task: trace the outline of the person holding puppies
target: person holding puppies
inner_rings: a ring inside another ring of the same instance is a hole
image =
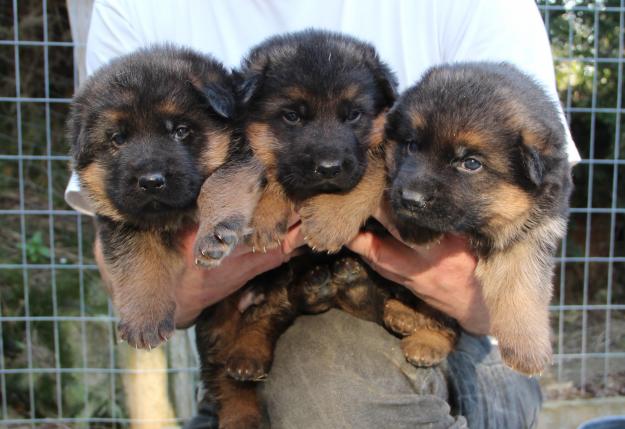
[[[261,2],[178,2],[174,5],[164,1],[123,3],[96,1],[92,17],[86,64],[90,73],[113,58],[154,42],[169,41],[208,52],[227,65],[236,66],[249,47],[271,35],[315,26],[345,33],[372,42],[398,75],[402,89],[415,82],[426,69],[438,63],[473,60],[509,61],[535,77],[555,98],[554,77],[548,41],[537,8],[531,0],[515,3],[514,8],[496,0],[460,3],[450,1],[423,2],[339,1],[303,1],[293,3],[277,1]],[[541,399],[537,384],[504,368],[486,339],[464,334],[456,351],[442,368],[420,370],[404,365],[398,346],[396,356],[386,356],[382,351],[391,349],[394,339],[383,330],[334,311],[321,316],[300,319],[279,343],[271,378],[262,389],[272,427],[413,427],[428,423],[434,427],[474,427],[526,427],[534,424]],[[490,333],[489,319],[474,272],[477,262],[464,237],[444,236],[439,243],[428,247],[409,247],[394,237],[380,237],[364,231],[349,246],[383,276],[405,286],[433,306],[455,318],[469,332],[480,335]],[[291,257],[304,242],[296,222],[279,249],[255,253],[241,245],[213,271],[196,269],[193,257],[193,232],[183,238],[187,265],[176,286],[176,326],[188,327],[205,307],[222,299],[259,274],[278,266]],[[376,216],[393,234],[393,227],[381,206]],[[70,184],[67,201],[75,204],[80,195]],[[578,159],[574,146],[569,142],[570,161]],[[88,200],[74,206],[89,213]],[[100,244],[96,242],[96,256],[101,260]]]

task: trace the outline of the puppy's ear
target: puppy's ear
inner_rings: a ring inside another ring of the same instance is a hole
[[[369,46],[365,54],[365,60],[367,65],[373,74],[382,97],[382,100],[380,108],[385,108],[393,105],[398,96],[397,88],[398,86],[398,82],[395,74],[379,57],[375,49],[373,46]]]
[[[88,164],[93,156],[93,148],[88,143],[87,138],[87,134],[82,112],[82,108],[78,104],[74,103],[71,107],[71,111],[66,124],[66,134],[68,142],[70,146],[70,153],[73,159],[72,162],[72,167],[75,168]]]
[[[264,78],[265,72],[267,61],[261,66],[256,65],[252,67],[248,65],[244,71],[234,72],[234,77],[236,85],[236,92],[238,101],[244,106],[248,105],[253,98],[260,92]]]
[[[520,151],[523,164],[523,170],[527,179],[536,186],[540,186],[543,182],[545,167],[542,157],[535,145],[535,136],[532,134],[527,134],[523,133],[518,138],[518,146]]]
[[[236,105],[233,90],[218,82],[206,82],[200,90],[201,92],[208,102],[213,111],[223,118],[226,119],[232,119],[235,114]]]
[[[394,73],[386,64],[383,63],[375,70],[376,74],[376,79],[378,86],[383,94],[384,100],[384,107],[389,107],[393,105],[398,96],[397,88],[398,84],[397,79]]]
[[[238,91],[242,105],[247,105],[250,101],[258,92],[261,86],[262,79],[262,75],[259,73],[247,77],[246,79],[242,80],[238,87]]]

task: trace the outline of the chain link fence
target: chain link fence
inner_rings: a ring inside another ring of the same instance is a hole
[[[59,424],[75,427],[124,427],[131,421],[125,391],[134,378],[157,372],[175,392],[172,417],[164,422],[173,424],[193,414],[193,389],[197,364],[185,333],[179,333],[174,346],[168,345],[169,366],[157,363],[151,370],[139,366],[136,354],[116,344],[113,311],[101,284],[92,255],[94,232],[91,220],[70,209],[62,198],[68,175],[64,123],[77,76],[66,4],[62,0],[0,0],[0,427],[32,427]],[[547,398],[625,395],[625,161],[623,107],[624,0],[586,1],[539,0],[538,4],[551,38],[560,95],[583,161],[574,170],[576,188],[572,201],[570,229],[558,255],[554,297],[551,306],[556,356],[554,366],[542,379]]]

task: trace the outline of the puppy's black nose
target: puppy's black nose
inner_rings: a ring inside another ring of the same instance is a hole
[[[416,210],[425,208],[432,198],[423,194],[419,192],[407,189],[401,189],[401,200],[404,207],[410,210]]]
[[[154,192],[158,191],[162,189],[166,186],[166,181],[164,176],[160,173],[151,173],[139,177],[138,182],[139,186],[143,191]]]
[[[330,179],[335,177],[341,172],[342,166],[342,161],[337,159],[330,160],[323,160],[319,162],[315,168],[315,173],[325,179]]]

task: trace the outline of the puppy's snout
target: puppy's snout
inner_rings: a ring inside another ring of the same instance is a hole
[[[401,193],[401,199],[403,206],[409,210],[415,210],[424,209],[432,200],[432,196],[416,191],[404,188],[402,188]]]
[[[339,175],[343,168],[343,161],[339,159],[331,159],[327,160],[321,160],[315,167],[315,173],[324,179],[331,179]]]
[[[149,192],[158,192],[166,187],[166,180],[162,173],[158,172],[143,175],[138,178],[138,184],[141,190]]]

